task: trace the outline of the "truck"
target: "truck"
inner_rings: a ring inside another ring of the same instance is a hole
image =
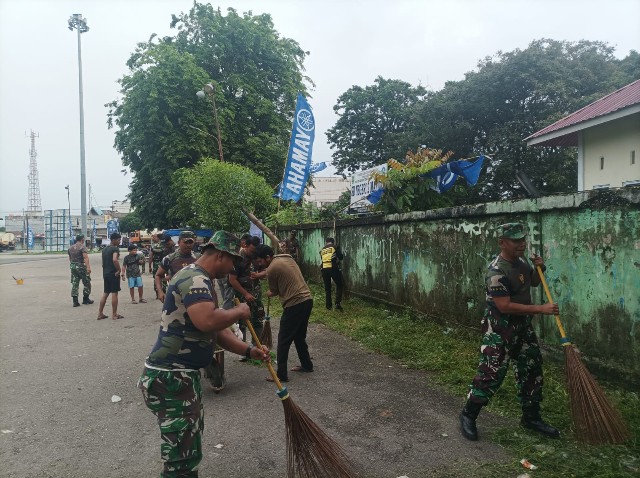
[[[14,250],[15,248],[15,235],[12,233],[0,233],[0,251],[9,250]]]
[[[146,230],[137,230],[129,234],[129,244],[135,244],[141,249],[145,247],[150,246],[151,242],[152,233]]]

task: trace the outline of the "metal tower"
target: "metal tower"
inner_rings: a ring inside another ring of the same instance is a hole
[[[37,152],[35,146],[35,138],[40,136],[32,130],[31,131],[30,135],[31,145],[29,152],[30,156],[30,163],[28,181],[29,179],[28,203],[28,207],[27,211],[33,215],[42,215],[42,208],[39,184],[39,179],[37,165]]]

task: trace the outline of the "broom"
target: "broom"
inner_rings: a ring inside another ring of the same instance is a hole
[[[287,388],[282,385],[271,363],[267,362],[267,366],[275,384],[279,388],[276,393],[281,400],[284,408],[286,436],[287,478],[353,478],[357,476],[350,461],[340,446],[320,429],[290,398]],[[262,347],[250,320],[245,320],[247,326],[257,347]]]
[[[260,337],[260,341],[270,349],[273,347],[272,332],[270,322],[271,319],[269,314],[270,304],[270,297],[267,297],[267,309],[263,324],[263,329]]]
[[[601,388],[589,372],[581,360],[580,355],[567,337],[559,316],[555,315],[556,323],[560,333],[565,355],[565,371],[569,393],[571,413],[575,428],[577,438],[581,441],[594,445],[607,444],[619,444],[627,441],[631,436],[620,415],[612,406]],[[553,303],[548,286],[541,268],[537,265],[537,270],[549,303]]]

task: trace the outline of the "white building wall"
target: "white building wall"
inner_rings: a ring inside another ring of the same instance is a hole
[[[640,113],[639,113],[586,129],[582,133],[582,155],[584,170],[584,189],[589,190],[599,187],[607,187],[616,188],[624,186],[626,182],[640,181]]]
[[[342,193],[350,189],[350,181],[341,177],[314,177],[313,180],[314,187],[310,189],[310,194],[303,196],[304,201],[311,203],[318,207],[322,207],[336,202]]]

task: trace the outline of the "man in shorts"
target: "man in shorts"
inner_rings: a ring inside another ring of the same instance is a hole
[[[143,297],[143,286],[140,268],[141,259],[140,261],[141,252],[139,254],[136,244],[130,244],[128,248],[129,254],[123,258],[123,267],[125,271],[125,275],[121,276],[123,281],[127,278],[131,297],[132,304],[136,304],[138,303],[135,299],[135,288],[138,287],[139,302],[144,303],[148,302]]]
[[[118,293],[120,290],[120,285],[121,269],[119,261],[119,247],[121,236],[119,233],[112,233],[110,237],[110,244],[102,250],[102,262],[104,286],[104,292],[100,300],[99,311],[97,319],[99,320],[108,318],[104,313],[104,308],[108,297],[111,293],[112,311],[112,319],[116,320],[124,317],[117,312],[118,302]]]

